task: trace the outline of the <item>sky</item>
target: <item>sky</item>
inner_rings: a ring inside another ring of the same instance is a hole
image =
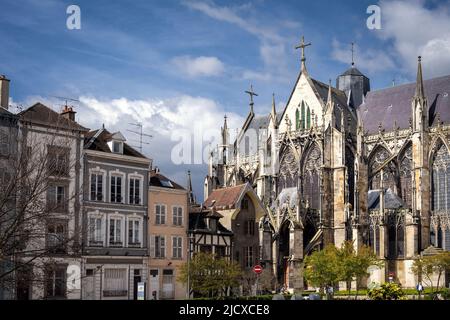
[[[208,167],[195,156],[195,151],[206,152],[216,144],[225,113],[232,134],[241,127],[249,111],[249,97],[244,93],[252,85],[258,95],[255,99],[255,113],[269,114],[274,92],[278,111],[283,109],[292,90],[300,69],[300,52],[294,49],[303,34],[312,45],[306,48],[306,65],[311,76],[326,83],[348,69],[351,63],[351,43],[355,42],[355,65],[370,79],[372,90],[414,81],[418,56],[422,54],[425,79],[450,74],[450,1],[401,0],[383,1],[348,0],[334,1],[300,1],[255,0],[239,1],[200,0],[130,1],[0,0],[0,73],[11,79],[10,100],[12,111],[26,108],[39,101],[59,111],[64,103],[60,96],[78,100],[69,102],[77,110],[77,120],[86,127],[96,129],[104,125],[111,131],[121,131],[133,146],[137,137],[128,130],[137,130],[131,123],[142,122],[144,132],[154,137],[145,139],[144,152],[162,172],[182,185],[186,185],[186,172],[191,169],[196,197],[202,202],[204,178]],[[193,146],[189,163],[178,163],[177,152],[181,137],[196,141],[200,136],[200,147]],[[81,29],[68,30],[66,22],[70,15],[66,11],[71,4],[79,5],[81,15]],[[368,29],[367,19],[372,15],[366,11],[372,4],[380,7],[381,29]]]

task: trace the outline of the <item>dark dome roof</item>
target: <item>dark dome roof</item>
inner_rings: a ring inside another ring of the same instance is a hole
[[[354,76],[361,76],[366,77],[355,67],[353,66],[351,67],[346,71],[342,74],[341,75],[341,76],[345,76],[349,75]]]

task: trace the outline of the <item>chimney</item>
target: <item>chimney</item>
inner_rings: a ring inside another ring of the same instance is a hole
[[[5,77],[7,76],[3,75],[0,75],[0,107],[3,107],[4,109],[8,109],[9,103],[9,84],[10,80]]]
[[[75,121],[75,116],[76,112],[74,110],[73,112],[73,107],[68,107],[70,106],[65,105],[63,111],[62,109],[61,115],[67,119],[74,121]]]

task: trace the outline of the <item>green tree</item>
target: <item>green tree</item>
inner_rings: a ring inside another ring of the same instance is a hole
[[[352,241],[345,241],[337,252],[339,264],[340,277],[340,281],[345,281],[347,285],[348,294],[350,298],[351,286],[351,282],[356,279],[356,292],[355,299],[357,298],[358,292],[358,286],[363,278],[369,275],[367,270],[371,266],[381,267],[382,263],[376,256],[371,248],[363,245],[357,250],[355,250],[354,245]]]
[[[440,288],[440,282],[442,275],[446,272],[450,270],[450,251],[444,251],[435,255],[419,257],[415,260],[411,269],[413,273],[426,282],[429,287],[431,287],[432,291],[436,293]],[[436,287],[433,286],[433,275],[437,274],[437,278]]]
[[[324,294],[324,289],[328,286],[334,287],[340,279],[341,273],[341,268],[338,255],[338,249],[333,245],[328,245],[323,250],[317,251],[306,257],[305,262],[305,272],[304,274],[305,278],[310,284],[319,288],[322,295]]]
[[[215,257],[213,254],[199,252],[189,261],[182,265],[178,279],[180,281],[185,284],[189,281],[191,292],[195,292],[204,297],[209,297],[226,296],[231,288],[239,285],[239,280],[242,276],[242,272],[238,264],[224,259]]]

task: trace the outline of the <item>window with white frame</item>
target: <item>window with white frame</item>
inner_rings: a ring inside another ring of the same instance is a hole
[[[103,245],[103,241],[102,228],[103,228],[102,224],[102,218],[99,216],[91,216],[90,215],[88,224],[89,226],[89,245],[94,246],[101,246]]]
[[[182,237],[180,236],[173,236],[172,239],[172,258],[177,259],[182,259]]]
[[[114,175],[112,175],[111,178],[111,202],[116,203],[121,203],[122,201],[122,176]]]
[[[173,225],[178,226],[182,226],[183,222],[183,208],[179,206],[174,206],[173,209]]]
[[[90,178],[90,200],[93,201],[103,201],[103,174],[101,173],[91,173]]]
[[[141,245],[140,234],[140,219],[129,219],[128,222],[128,245],[133,246],[139,246]]]
[[[162,204],[157,204],[155,207],[156,218],[155,223],[156,224],[158,225],[162,225],[166,223],[166,206]]]
[[[142,199],[140,199],[141,182],[141,178],[131,177],[129,180],[129,203],[138,205],[141,204]]]
[[[112,246],[122,246],[122,218],[116,217],[110,217],[109,222],[109,244]]]
[[[151,236],[151,256],[154,258],[165,258],[166,254],[166,245],[165,236],[157,235],[153,236]]]
[[[127,269],[124,268],[120,269],[110,268],[112,269],[104,269],[104,285],[103,296],[108,297],[112,297],[127,296],[128,293],[127,288],[128,288],[127,283]]]

